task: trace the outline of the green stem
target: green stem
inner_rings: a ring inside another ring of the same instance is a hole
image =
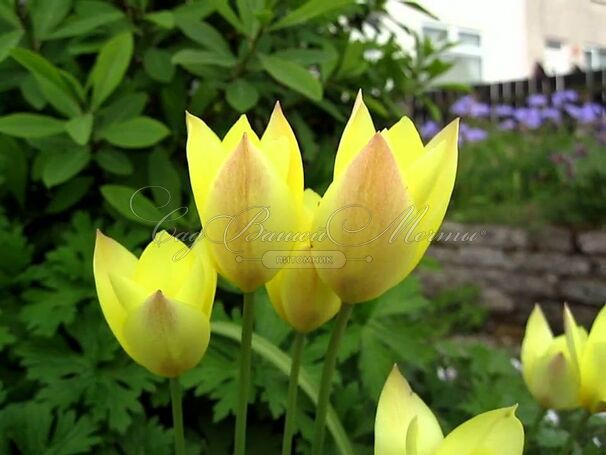
[[[315,423],[314,438],[312,446],[312,455],[322,455],[323,449],[325,433],[327,408],[329,404],[329,399],[333,375],[336,363],[339,346],[347,325],[348,320],[352,312],[353,306],[347,303],[343,303],[337,317],[326,354],[322,375],[316,409],[316,418]]]
[[[172,406],[173,422],[173,427],[175,450],[175,455],[185,455],[185,445],[182,406],[182,397],[180,385],[177,378],[170,378],[169,382],[170,384],[170,389]]]
[[[579,420],[573,428],[569,434],[568,438],[560,453],[562,455],[568,455],[572,454],[572,450],[575,442],[582,433],[591,415],[588,411],[582,410],[583,414],[580,416]]]
[[[292,451],[292,440],[296,422],[298,385],[299,379],[299,373],[305,339],[305,335],[301,333],[297,332],[293,344],[293,348],[292,359],[289,382],[287,407],[286,412],[282,451],[282,455],[291,455]]]
[[[246,439],[247,411],[250,385],[251,375],[251,349],[254,319],[254,293],[245,293],[243,297],[243,313],[240,358],[239,391],[239,398],[236,416],[235,441],[235,447],[234,451],[235,455],[244,455],[246,450]]]

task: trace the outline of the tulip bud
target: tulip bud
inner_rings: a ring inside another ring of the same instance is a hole
[[[211,265],[203,244],[199,242],[191,249],[165,232],[159,233],[138,259],[117,242],[98,231],[94,255],[94,274],[97,292],[103,313],[114,335],[124,349],[135,361],[154,373],[166,377],[175,377],[196,366],[204,354],[209,343],[210,331],[209,320],[216,287],[216,273]]]
[[[421,398],[412,391],[407,382],[395,365],[380,394],[375,423],[375,455],[467,455],[496,453],[504,455],[519,455],[523,454],[524,432],[522,424],[515,416],[516,406],[494,410],[476,416],[456,428],[444,438],[437,419]]]
[[[585,330],[577,325],[566,307],[565,318],[566,334],[554,337],[542,311],[537,304],[532,312],[527,324],[522,347],[521,357],[523,369],[523,377],[529,390],[535,399],[546,409],[573,409],[580,405],[579,398],[580,374],[577,360],[580,356],[579,349],[587,337]],[[569,342],[577,344],[577,348],[571,349]]]
[[[303,175],[301,158],[296,138],[277,103],[267,128],[260,140],[253,131],[246,117],[242,116],[232,127],[222,141],[214,134],[202,120],[188,113],[187,118],[188,135],[187,154],[191,181],[196,204],[215,267],[223,276],[247,293],[270,280],[279,269],[265,267],[261,260],[266,252],[274,250],[291,250],[293,243],[278,235],[294,231],[299,223],[300,214],[297,210],[301,204],[303,189]]]
[[[424,147],[411,121],[405,118],[388,130],[376,133],[369,113],[359,94],[351,116],[342,136],[335,163],[334,178],[319,206],[313,226],[326,228],[326,236],[312,240],[312,248],[322,250],[339,250],[346,256],[346,264],[341,268],[326,268],[317,270],[321,279],[335,291],[344,302],[356,303],[370,300],[377,297],[404,279],[417,265],[442,221],[452,192],[456,172],[458,121],[453,122]]]
[[[588,410],[593,413],[606,412],[606,382],[604,379],[604,370],[606,366],[606,306],[604,306],[598,315],[594,322],[587,340],[580,356],[581,387],[580,396],[581,404]]]
[[[301,333],[307,333],[314,330],[332,318],[339,310],[341,303],[337,295],[325,284],[321,281],[313,264],[309,261],[310,266],[285,267],[266,285],[267,291],[271,302],[279,316],[287,322],[296,330]],[[304,207],[301,228],[301,232],[309,231],[314,214],[320,200],[320,196],[311,190],[307,189],[304,194]],[[299,256],[306,256],[311,258],[310,242],[306,241],[296,246],[295,250]]]

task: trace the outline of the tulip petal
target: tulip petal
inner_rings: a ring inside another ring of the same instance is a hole
[[[407,438],[410,445],[415,447],[418,455],[432,455],[443,439],[443,435],[436,417],[421,399],[413,392],[405,378],[401,374],[395,365],[384,386],[379,399],[375,422],[375,455],[408,455],[407,446]],[[412,420],[416,420],[415,427],[411,428]]]
[[[319,205],[321,201],[321,196],[312,190],[310,189],[305,189],[303,196],[303,203],[302,230],[307,231],[311,230],[313,221]]]
[[[582,354],[581,367],[582,374],[581,377],[581,401],[583,405],[592,412],[606,412],[606,382],[604,379],[604,368],[606,365],[606,342],[588,342]]]
[[[606,342],[606,305],[604,305],[602,309],[598,314],[594,322],[590,332],[588,341],[593,342]]]
[[[527,374],[532,370],[535,361],[543,355],[552,343],[554,337],[547,321],[539,305],[536,304],[527,322],[525,334],[522,344],[521,353],[521,359],[523,367],[523,375],[528,382]]]
[[[221,165],[224,161],[228,153],[224,150],[220,140],[210,128],[199,118],[187,112],[186,115],[187,133],[187,158],[190,178],[195,201],[199,212],[204,205],[212,182]]]
[[[335,161],[334,172],[334,179],[337,179],[355,157],[361,152],[371,139],[376,131],[370,114],[363,100],[361,90],[357,95],[351,115],[346,125],[339,144]]]
[[[587,337],[584,329],[578,326],[567,304],[564,309],[564,319],[565,333],[571,358],[574,368],[578,371],[580,371],[580,359]]]
[[[124,325],[124,335],[131,348],[130,354],[133,359],[154,373],[166,377],[175,377],[197,365],[207,348],[210,336],[210,327],[206,315],[199,309],[183,303],[174,302],[167,298],[158,290],[140,307],[134,311],[129,313]]]
[[[119,243],[97,230],[97,234],[94,252],[93,266],[95,283],[98,297],[104,316],[112,332],[126,351],[130,354],[130,350],[123,335],[123,325],[126,318],[126,310],[119,301],[113,289],[110,279],[110,271],[115,274],[127,277],[133,276],[137,263],[137,258]]]
[[[212,265],[207,243],[202,239],[198,239],[191,248],[191,253],[193,257],[191,269],[182,286],[176,295],[176,300],[196,307],[200,307],[205,315],[210,318],[216,290],[217,280],[217,274]]]
[[[185,244],[165,231],[160,231],[148,245],[143,252],[136,267],[134,278],[149,294],[158,289],[168,296],[175,296],[181,287],[191,267],[193,256]]]
[[[481,454],[510,455],[522,455],[524,446],[524,430],[522,425],[515,415],[515,407],[498,409],[481,414],[467,421],[448,434],[434,455],[477,455]]]
[[[301,197],[303,189],[303,168],[300,150],[294,133],[290,125],[283,114],[280,104],[276,103],[267,127],[261,139],[261,148],[270,157],[277,169],[285,168],[283,174],[294,197],[299,201]]]
[[[299,208],[292,201],[289,190],[284,180],[277,175],[271,163],[248,139],[246,134],[240,144],[223,165],[215,180],[206,205],[201,214],[214,263],[217,269],[229,280],[246,292],[252,291],[272,278],[278,270],[266,267],[260,262],[264,253],[271,250],[290,250],[294,245],[284,237],[284,233],[296,231],[300,222]]]
[[[414,180],[408,186],[418,213],[422,215],[419,222],[411,233],[411,237],[415,239],[415,250],[414,257],[409,261],[405,274],[410,273],[422,258],[433,237],[437,233],[446,213],[453,189],[457,171],[458,149],[458,119],[452,122],[433,138],[425,148],[425,153],[414,163],[410,167],[404,179],[408,182],[408,177]],[[420,235],[420,240],[416,239],[416,235]]]
[[[382,135],[377,133],[361,153],[357,155],[340,177],[331,184],[321,201],[312,226],[326,229],[326,237],[312,239],[312,247],[316,250],[339,250],[346,256],[346,264],[341,268],[318,268],[321,279],[331,287],[344,302],[357,303],[373,299],[398,283],[406,276],[407,261],[416,245],[391,238],[392,231],[411,203],[394,156]]]
[[[246,135],[251,143],[258,148],[260,147],[260,140],[252,128],[246,116],[243,113],[230,129],[222,141],[223,148],[228,154],[233,152],[240,143],[244,135]]]
[[[408,175],[407,171],[413,163],[419,159],[424,153],[424,147],[418,132],[410,118],[404,116],[394,125],[388,130],[382,133],[386,138],[397,160],[404,175]]]
[[[530,368],[524,367],[524,377],[530,392],[540,405],[547,409],[572,409],[579,406],[579,394],[580,380],[578,371],[571,357],[568,347],[566,337],[562,335],[555,338],[549,346],[546,352],[532,363]]]
[[[294,328],[301,333],[307,333],[316,329],[334,317],[340,308],[341,303],[337,295],[325,284],[320,279],[315,268],[291,268],[280,271],[283,276],[281,284],[281,298],[285,319]]]
[[[128,313],[129,312],[144,304],[150,294],[141,286],[131,278],[110,272],[109,274],[112,287],[119,301]]]

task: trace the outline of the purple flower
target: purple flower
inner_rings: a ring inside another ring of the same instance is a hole
[[[514,111],[514,118],[519,122],[525,126],[530,129],[535,129],[541,126],[542,122],[541,112],[536,108],[519,108]]]
[[[467,95],[460,98],[453,103],[449,111],[454,115],[463,116],[467,115],[470,111],[473,105],[476,101],[474,99],[471,95]]]
[[[513,106],[501,104],[494,107],[494,111],[497,116],[503,117],[507,117],[512,115],[514,110]]]
[[[470,106],[469,116],[473,118],[484,118],[489,116],[490,114],[490,108],[487,104],[483,103],[475,103]]]
[[[555,91],[552,95],[552,104],[557,107],[560,107],[567,103],[573,103],[578,101],[578,95],[576,91],[568,89],[570,90]]]
[[[420,130],[421,137],[425,139],[429,139],[436,135],[440,130],[440,129],[439,125],[434,121],[430,120],[422,124]]]
[[[510,118],[504,120],[498,125],[499,129],[506,131],[513,130],[516,126],[516,121]]]
[[[468,142],[477,142],[482,141],[486,139],[488,135],[486,131],[480,128],[471,128],[466,132],[465,137],[465,141]]]
[[[546,107],[542,109],[541,114],[543,120],[550,120],[558,124],[561,122],[562,118],[562,114],[560,110],[556,108],[550,107]]]
[[[566,112],[573,118],[582,124],[589,124],[596,123],[604,114],[604,109],[600,104],[587,102],[581,106],[578,106],[570,104],[566,105],[565,108]]]
[[[546,96],[542,94],[533,94],[529,96],[528,95],[527,101],[528,105],[532,107],[539,107],[546,106],[548,101]]]

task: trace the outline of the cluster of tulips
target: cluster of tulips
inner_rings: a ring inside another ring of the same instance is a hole
[[[251,363],[251,342],[254,325],[254,291],[265,285],[275,312],[296,330],[282,454],[291,454],[299,368],[305,335],[336,316],[316,403],[315,434],[311,452],[317,455],[323,452],[327,410],[339,343],[354,305],[374,299],[404,279],[417,265],[441,223],[450,199],[456,174],[458,121],[448,125],[424,146],[412,122],[405,117],[390,128],[377,132],[360,93],[338,146],[333,180],[323,197],[304,187],[302,159],[296,138],[278,103],[260,139],[243,115],[221,140],[201,119],[187,113],[187,156],[192,188],[203,230],[191,247],[165,231],[158,233],[138,258],[114,240],[98,232],[94,257],[94,270],[97,293],[105,318],[116,338],[130,357],[153,373],[170,378],[177,454],[185,453],[178,376],[199,364],[209,344],[212,308],[218,273],[244,293],[239,380],[239,403],[236,413],[234,454],[245,454],[246,421]],[[411,389],[396,367],[386,381],[376,413],[375,454],[493,454],[518,455],[523,452],[524,432],[513,407],[493,410],[472,418],[444,437],[434,414]],[[544,405],[573,404],[572,390],[561,383],[551,384],[548,377],[537,378],[564,369],[569,377],[577,378],[585,357],[606,356],[598,334],[593,345],[571,320],[567,344],[574,347],[559,356],[563,340],[554,340],[539,313],[534,313],[530,323],[533,334],[525,343],[524,361],[530,365],[525,377]],[[299,257],[302,261],[267,263],[278,252],[281,257]],[[580,400],[598,410],[595,394],[586,392]],[[589,369],[581,384],[596,382],[598,371]],[[336,253],[343,259],[338,265],[317,258]],[[547,342],[554,343],[543,354],[537,353]],[[603,398],[605,383],[597,393]]]

